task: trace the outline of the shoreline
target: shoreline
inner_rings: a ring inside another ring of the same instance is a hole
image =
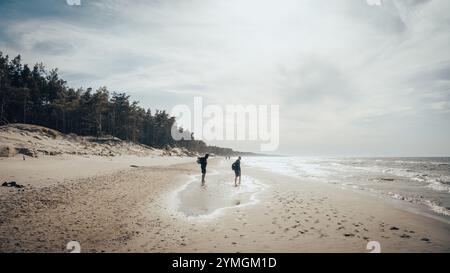
[[[231,161],[219,158],[209,161],[205,192],[200,190],[199,169],[193,158],[185,158],[188,163],[164,157],[158,160],[166,162],[161,166],[129,167],[106,174],[80,178],[26,189],[22,192],[11,189],[0,189],[1,212],[0,221],[0,252],[66,252],[66,243],[73,240],[79,241],[83,252],[295,252],[367,252],[366,245],[368,241],[380,241],[382,252],[450,252],[450,226],[438,220],[405,211],[375,197],[335,187],[325,183],[311,183],[306,180],[283,176],[252,167],[245,167],[241,190],[234,187],[234,177],[229,168]],[[265,185],[265,189],[250,192],[258,201],[247,205],[245,201],[221,208],[226,202],[235,201],[230,196],[247,200],[249,192],[244,191],[249,179]],[[179,204],[189,209],[207,205],[214,217],[202,216],[187,217],[178,208]],[[178,203],[174,202],[185,189],[187,199]]]
[[[346,158],[324,158],[293,157],[279,161],[269,157],[264,160],[253,158],[248,161],[248,166],[258,168],[294,178],[311,180],[312,183],[323,183],[347,190],[382,199],[406,210],[425,215],[449,223],[450,215],[448,199],[447,170],[443,166],[447,166],[449,158],[434,162],[420,158],[415,158],[405,161],[398,158],[373,158],[369,160],[357,157],[350,160]]]

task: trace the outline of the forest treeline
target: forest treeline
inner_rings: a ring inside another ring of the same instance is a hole
[[[67,86],[67,82],[60,78],[57,68],[47,71],[41,62],[31,67],[26,64],[22,64],[21,55],[11,59],[0,51],[0,125],[12,123],[27,123],[39,125],[55,129],[64,133],[71,133],[101,137],[110,136],[147,145],[155,148],[182,147],[201,153],[208,152],[219,154],[230,154],[234,153],[232,149],[208,146],[202,140],[195,140],[192,134],[192,140],[185,140],[175,141],[171,135],[171,130],[176,118],[170,116],[166,111],[151,111],[140,106],[138,101],[130,101],[130,96],[123,92],[110,92],[105,86],[96,90],[79,88],[75,89]]]

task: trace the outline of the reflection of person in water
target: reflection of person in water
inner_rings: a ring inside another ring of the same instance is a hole
[[[237,180],[239,177],[239,186],[241,183],[241,170],[240,163],[241,157],[239,156],[237,160],[232,164],[232,170],[234,170],[235,174],[235,185],[237,188]]]
[[[202,184],[203,186],[205,182],[206,168],[207,164],[207,160],[209,156],[209,154],[205,154],[205,156],[203,157],[199,157],[197,161],[198,164],[200,164],[202,175]]]

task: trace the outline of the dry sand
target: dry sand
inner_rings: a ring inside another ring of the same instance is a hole
[[[235,188],[230,166],[232,162],[221,159],[209,160],[206,187],[201,187],[198,178],[198,167],[194,159],[172,159],[177,157],[161,157],[158,161],[162,166],[134,164],[141,167],[128,167],[132,160],[117,164],[115,168],[106,168],[103,162],[97,162],[94,157],[83,163],[75,163],[69,168],[61,162],[60,173],[55,175],[51,183],[40,183],[32,188],[33,181],[42,181],[53,173],[48,168],[41,172],[30,172],[27,167],[19,168],[20,160],[6,159],[0,162],[0,179],[5,180],[10,169],[16,166],[14,176],[17,182],[27,181],[24,191],[11,188],[0,187],[0,252],[66,252],[66,243],[75,240],[80,242],[82,252],[348,252],[366,252],[367,241],[380,241],[382,252],[450,252],[450,227],[448,223],[406,211],[384,200],[346,190],[330,185],[281,176],[254,168],[245,168],[241,187]],[[103,172],[93,176],[85,172],[86,164]],[[83,172],[90,175],[67,179],[68,175]],[[34,168],[44,162],[28,166]],[[189,160],[188,164],[176,160]]]
[[[146,156],[126,155],[113,157],[88,155],[80,156],[63,154],[55,156],[41,156],[38,158],[26,157],[25,162],[21,155],[10,158],[0,158],[0,175],[1,181],[15,181],[26,186],[39,187],[59,184],[64,183],[73,182],[78,179],[106,175],[119,170],[141,167],[156,166],[165,166],[178,163],[188,162],[192,162],[192,157]]]

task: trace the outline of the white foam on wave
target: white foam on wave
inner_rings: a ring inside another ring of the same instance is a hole
[[[445,215],[446,216],[450,216],[450,210],[448,210],[448,209],[438,205],[426,199],[424,203],[433,211],[439,214]]]
[[[405,196],[401,195],[401,194],[389,192],[388,195],[393,198],[399,200],[406,201],[411,203],[424,205],[430,209],[431,210],[439,214],[447,216],[450,216],[450,210],[444,207],[440,206],[435,202],[421,198],[417,198]]]
[[[256,167],[267,170],[277,173],[294,177],[319,178],[324,178],[329,176],[330,174],[327,170],[323,169],[320,163],[320,159],[312,158],[288,157],[250,157],[245,159],[245,164],[249,166]]]

